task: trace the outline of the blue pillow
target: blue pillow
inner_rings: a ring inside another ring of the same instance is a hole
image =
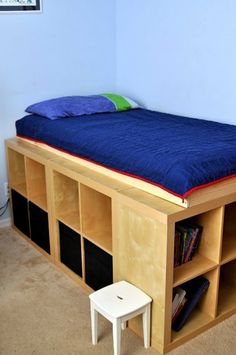
[[[47,118],[52,120],[65,117],[77,116],[84,115],[88,115],[96,113],[112,112],[121,111],[127,110],[140,107],[139,105],[132,100],[126,97],[114,94],[103,94],[101,95],[79,96],[69,96],[52,99],[33,104],[26,108],[25,112],[36,114]]]

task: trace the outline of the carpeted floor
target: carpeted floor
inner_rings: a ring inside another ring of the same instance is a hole
[[[99,343],[95,346],[91,345],[90,334],[89,301],[83,290],[20,237],[10,229],[0,229],[0,355],[7,355],[77,355],[97,354],[108,355],[112,354],[112,341],[111,324],[99,316]],[[172,355],[236,355],[236,316],[234,316],[168,354]],[[134,334],[127,328],[122,335],[122,355],[134,354],[159,355],[153,348],[145,350],[141,339]]]

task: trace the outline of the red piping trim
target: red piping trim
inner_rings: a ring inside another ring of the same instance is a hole
[[[72,153],[70,153],[60,148],[56,148],[53,146],[49,144],[42,141],[26,137],[22,135],[17,134],[17,137],[21,138],[38,143],[44,144],[50,147],[51,148],[55,149],[69,155],[80,158],[81,159],[102,167],[120,174],[134,178],[158,187],[167,192],[177,197],[182,199],[182,202],[184,202],[184,199],[190,195],[192,193],[196,191],[216,184],[229,179],[234,178],[236,177],[236,174],[234,174],[215,180],[211,182],[207,183],[194,187],[186,192],[182,195],[179,194],[172,191],[157,183],[153,182],[150,181],[138,176],[128,173],[117,170],[116,169],[107,167],[101,164],[91,160]]]
[[[195,191],[196,191],[200,189],[214,185],[229,179],[234,178],[236,177],[236,174],[231,174],[233,175],[229,175],[218,179],[211,182],[200,185],[193,188],[187,191],[182,197],[185,198]]]

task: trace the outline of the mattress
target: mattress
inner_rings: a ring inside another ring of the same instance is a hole
[[[142,109],[136,109],[122,112],[87,115],[50,120],[38,115],[28,115],[16,121],[16,132],[18,137],[26,138],[34,142],[43,143],[60,151],[66,152],[119,173],[147,182],[183,199],[190,195],[194,191],[236,176],[236,126],[209,121],[173,115]]]

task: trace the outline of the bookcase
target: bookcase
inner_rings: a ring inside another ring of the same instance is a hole
[[[112,264],[112,233],[111,210],[111,198],[109,192],[104,192],[102,186],[97,186],[96,190],[90,186],[91,184],[88,180],[87,184],[83,184],[83,177],[81,170],[69,168],[60,160],[55,160],[51,162],[50,177],[52,189],[52,197],[53,221],[56,237],[54,242],[55,246],[55,262],[65,271],[89,290],[92,289],[96,290],[113,282]]]
[[[152,319],[152,344],[161,352],[167,352],[236,312],[236,279],[235,275],[236,261],[235,255],[236,245],[235,193],[220,199],[210,201],[193,208],[181,209],[177,206],[169,205],[167,201],[162,201],[141,191],[127,190],[120,192],[119,204],[116,206],[118,222],[116,229],[117,236],[114,247],[118,253],[119,264],[115,266],[115,274],[119,280],[124,278],[140,287],[153,298]],[[171,320],[172,298],[174,288],[199,276],[203,276],[211,282],[207,291],[185,325],[180,331],[176,332],[171,329]],[[173,263],[176,222],[183,222],[190,221],[204,226],[202,236],[198,251],[191,261],[174,268]],[[135,320],[130,325],[135,331],[141,334],[141,320]]]
[[[179,206],[88,168],[75,161],[60,156],[40,147],[11,138],[6,144],[13,224],[22,236],[46,256],[64,272],[84,288],[87,293],[119,280],[127,280],[141,289],[152,297],[151,345],[162,353],[167,352],[235,313],[236,305],[236,192],[229,193],[188,208]],[[176,333],[171,327],[171,317],[173,289],[192,279],[202,275],[210,281],[210,286],[182,329]],[[204,227],[199,247],[192,260],[174,268],[175,228],[180,221],[191,221]],[[129,322],[129,327],[142,336],[142,325],[140,316]]]
[[[44,158],[41,156],[36,156],[32,159],[20,151],[16,151],[13,149],[8,149],[8,156],[9,183],[11,194],[12,215],[14,224],[23,235],[30,239],[30,242],[46,256],[51,259],[51,249],[54,248],[49,246],[52,242],[52,237],[49,233],[49,225],[46,183],[46,168]]]

